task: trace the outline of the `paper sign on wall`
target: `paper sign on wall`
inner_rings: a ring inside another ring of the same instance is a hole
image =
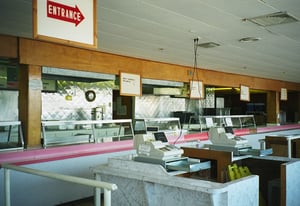
[[[240,100],[243,101],[250,101],[250,93],[249,88],[248,86],[240,85]]]
[[[204,98],[204,91],[203,82],[201,81],[190,81],[190,98],[193,99],[200,99]]]
[[[280,99],[280,100],[285,101],[287,100],[287,89],[285,88],[281,88]]]
[[[120,93],[121,95],[132,96],[140,96],[141,94],[141,80],[140,75],[136,74],[127,73],[121,72],[120,75]]]

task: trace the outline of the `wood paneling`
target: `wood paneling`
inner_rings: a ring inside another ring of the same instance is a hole
[[[113,74],[119,74],[119,71],[135,73],[140,73],[143,79],[144,78],[167,80],[187,82],[192,79],[192,74],[193,68],[189,67],[164,63],[129,57],[112,54],[79,48],[72,47],[58,44],[21,38],[20,39],[20,63],[24,64],[46,66],[61,68],[65,68]],[[255,89],[275,91],[280,91],[280,88],[284,87],[290,90],[300,91],[300,84],[284,82],[280,81],[234,74],[220,72],[204,69],[197,69],[197,76],[206,85],[224,86],[233,87],[238,87],[242,84],[250,87],[250,89]]]
[[[225,182],[226,178],[226,176],[227,166],[231,164],[233,155],[232,152],[218,151],[217,150],[203,149],[196,148],[182,147],[184,151],[183,157],[184,156],[192,158],[202,159],[211,160],[212,168],[211,170],[215,170],[210,172],[215,173],[216,173],[217,181],[220,182]]]
[[[0,35],[0,57],[13,58],[17,58],[18,56],[18,39],[15,37],[8,36],[2,35]]]
[[[278,120],[279,110],[279,93],[277,92],[267,92],[267,112],[267,123],[272,123],[279,124],[279,118]]]
[[[25,39],[20,39],[20,62],[23,64],[31,64],[35,65],[56,67],[97,72],[113,74],[119,74],[119,71],[135,73],[140,73],[142,77],[160,79],[170,79],[178,81],[187,81],[188,78],[187,67],[183,67],[175,65],[161,63],[145,60],[110,54],[96,51],[66,46],[57,44]]]
[[[25,141],[25,146],[28,148],[34,148],[42,146],[41,145],[41,90],[38,85],[41,80],[41,66],[25,65],[21,65],[20,70],[20,74],[19,105],[19,118],[22,123]]]

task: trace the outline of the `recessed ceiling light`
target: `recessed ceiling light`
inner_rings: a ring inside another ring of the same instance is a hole
[[[257,37],[244,37],[246,38],[242,38],[237,41],[242,42],[253,42],[258,41],[261,39]]]
[[[189,31],[188,29],[188,32],[193,33],[193,34],[198,32],[195,31],[197,30],[190,29]]]
[[[275,12],[277,13],[273,13],[265,15],[255,17],[251,18],[246,18],[242,20],[246,21],[248,21],[247,20],[251,22],[259,25],[264,27],[269,26],[288,23],[299,21],[296,18],[290,15],[286,12]]]
[[[198,47],[207,48],[211,48],[215,47],[220,46],[220,44],[213,42],[209,42],[205,43],[197,44]]]

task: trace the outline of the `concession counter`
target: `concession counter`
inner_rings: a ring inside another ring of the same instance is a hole
[[[146,205],[151,206],[162,205],[166,206],[179,205],[217,206],[239,205],[242,201],[244,206],[253,206],[258,205],[258,176],[254,175],[249,176],[233,181],[226,183],[221,183],[183,177],[175,175],[171,172],[167,172],[161,165],[134,161],[131,156],[122,157],[110,158],[107,164],[94,167],[93,170],[96,179],[103,181],[112,182],[118,185],[118,189],[112,193],[112,205]],[[96,189],[95,200],[95,206],[101,202],[100,190]]]

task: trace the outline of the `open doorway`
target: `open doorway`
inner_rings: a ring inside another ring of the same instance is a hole
[[[119,90],[113,90],[113,119],[133,119],[133,97],[129,96],[121,96]]]

